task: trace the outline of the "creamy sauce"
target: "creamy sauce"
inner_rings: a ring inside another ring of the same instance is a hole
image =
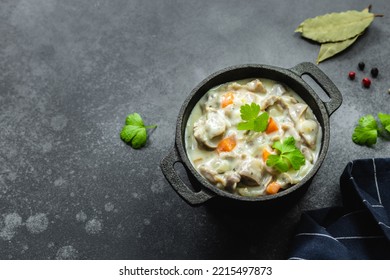
[[[226,83],[211,89],[203,96],[193,109],[187,123],[185,137],[185,142],[187,154],[192,164],[197,171],[212,184],[218,188],[238,195],[255,197],[275,193],[271,191],[271,183],[278,186],[277,191],[281,191],[301,181],[304,176],[311,170],[318,157],[321,145],[322,131],[320,125],[309,106],[291,89],[274,81],[266,79],[247,79],[238,81]],[[292,136],[295,140],[295,145],[305,157],[305,163],[297,170],[291,168],[285,173],[267,165],[267,154],[277,154],[276,150],[272,149],[272,145],[277,141],[281,141]],[[242,120],[240,110],[241,106],[252,103],[260,104],[260,113],[267,112],[274,123],[273,128],[269,122],[266,132],[256,132],[252,130],[238,130],[237,126]]]

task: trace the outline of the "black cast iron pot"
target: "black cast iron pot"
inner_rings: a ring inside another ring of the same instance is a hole
[[[173,188],[184,200],[193,206],[202,204],[209,200],[216,201],[223,204],[236,203],[248,205],[265,206],[282,206],[296,201],[307,189],[313,177],[319,169],[324,159],[328,149],[330,134],[329,116],[342,104],[342,95],[334,84],[318,67],[311,63],[304,62],[290,69],[285,69],[277,67],[257,64],[249,64],[229,67],[211,75],[204,80],[193,90],[182,106],[177,121],[175,141],[175,145],[161,162],[162,172]],[[274,80],[286,85],[296,92],[311,108],[322,128],[322,144],[318,159],[310,172],[297,184],[276,194],[257,197],[242,197],[219,189],[211,184],[197,172],[190,162],[185,149],[185,132],[187,121],[194,106],[209,89],[221,84],[247,78],[264,78]],[[324,103],[314,91],[301,77],[305,74],[309,75],[325,92],[331,99]],[[186,170],[192,186],[187,186],[179,176],[174,167],[175,162],[181,162]]]

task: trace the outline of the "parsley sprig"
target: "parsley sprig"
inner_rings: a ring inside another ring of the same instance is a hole
[[[359,123],[357,127],[355,127],[352,137],[353,142],[360,145],[365,145],[370,146],[376,143],[377,141],[378,132],[378,128],[377,123],[375,119],[372,115],[365,115],[359,119]]]
[[[244,122],[240,122],[237,126],[238,130],[252,130],[256,132],[262,132],[266,130],[268,124],[269,114],[265,112],[259,115],[260,111],[260,106],[253,102],[250,105],[246,104],[240,107],[241,119],[245,121]]]
[[[389,114],[379,113],[378,112],[378,117],[383,127],[382,130],[384,132],[390,133],[390,116]]]
[[[267,166],[273,167],[277,169],[278,171],[283,172],[287,172],[291,167],[295,170],[299,170],[301,166],[305,164],[305,157],[301,152],[295,145],[295,139],[291,136],[284,139],[283,144],[281,141],[277,141],[271,146],[279,153],[276,155],[269,155],[269,156],[266,162]]]
[[[364,116],[360,118],[357,126],[355,128],[352,137],[353,142],[359,145],[363,145],[370,146],[375,145],[377,141],[378,135],[384,138],[389,138],[390,128],[390,114],[378,113],[378,117],[381,125],[380,127],[373,115],[369,114]]]
[[[143,121],[141,117],[138,113],[134,113],[129,115],[126,118],[126,124],[122,129],[120,136],[123,141],[129,144],[132,148],[137,149],[141,148],[142,147],[146,144],[147,138],[147,133],[146,129],[158,127],[155,125],[145,126]]]

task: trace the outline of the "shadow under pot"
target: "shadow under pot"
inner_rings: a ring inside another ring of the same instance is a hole
[[[318,67],[311,63],[305,62],[289,69],[257,64],[248,64],[229,67],[211,75],[201,82],[191,93],[184,103],[179,114],[176,125],[175,144],[169,152],[162,160],[160,165],[164,175],[175,191],[188,203],[193,206],[200,205],[204,203],[211,204],[242,204],[254,206],[270,206],[280,208],[294,203],[302,196],[309,186],[311,181],[323,162],[328,149],[330,134],[329,116],[342,104],[342,97],[340,92],[334,84]],[[194,107],[209,90],[220,85],[235,81],[257,78],[271,80],[281,84],[295,92],[309,107],[320,125],[321,139],[316,160],[308,173],[298,182],[274,194],[255,196],[242,196],[221,189],[212,184],[200,174],[191,162],[186,147],[185,139],[187,123]],[[324,102],[302,78],[303,75],[308,75],[318,84],[329,97],[329,101]],[[181,178],[173,166],[178,162],[182,163],[190,180],[186,184]]]

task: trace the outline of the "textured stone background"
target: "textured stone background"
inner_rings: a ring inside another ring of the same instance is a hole
[[[250,1],[205,1],[65,0],[0,0],[0,259],[7,259],[248,259],[276,259],[285,258],[291,236],[302,211],[341,204],[338,179],[348,161],[359,158],[390,156],[390,143],[380,141],[374,148],[360,147],[351,142],[353,127],[361,115],[381,111],[390,113],[389,77],[390,7],[388,0],[374,1]],[[182,103],[192,89],[206,76],[222,68],[236,64],[259,63],[289,68],[303,61],[315,61],[320,46],[301,39],[293,30],[304,19],[329,12],[366,8],[369,3],[373,4],[373,12],[386,14],[384,18],[377,18],[364,36],[346,52],[318,66],[339,86],[345,101],[331,119],[331,141],[327,157],[309,190],[300,203],[281,216],[266,218],[246,215],[245,210],[237,216],[230,216],[222,211],[210,211],[207,207],[191,208],[179,197],[165,180],[159,168],[159,162],[173,144],[176,118]],[[118,135],[127,113],[140,112],[147,124],[157,124],[158,128],[151,133],[146,148],[137,151],[124,144]],[[362,60],[366,62],[365,76],[371,67],[377,66],[381,72],[369,90],[362,88],[360,83],[363,73],[359,72],[356,81],[348,80],[347,75]]]

